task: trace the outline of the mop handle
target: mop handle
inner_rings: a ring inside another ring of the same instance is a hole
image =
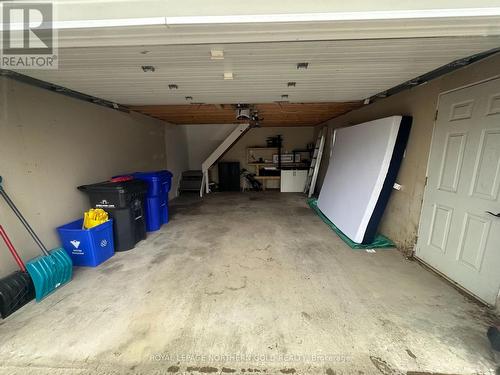
[[[14,212],[26,229],[36,243],[42,251],[44,255],[48,256],[50,255],[47,249],[26,220],[10,198],[7,194],[1,185],[2,179],[0,175],[0,194],[4,199],[9,206]]]
[[[26,268],[23,262],[6,233],[1,224],[0,226],[0,235],[3,239],[5,243],[15,260],[21,270],[22,271],[27,273]]]

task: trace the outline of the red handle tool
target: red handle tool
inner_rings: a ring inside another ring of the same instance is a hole
[[[21,270],[22,271],[27,273],[26,268],[22,260],[13,245],[2,226],[0,224],[0,235],[3,239],[5,243],[15,260]]]

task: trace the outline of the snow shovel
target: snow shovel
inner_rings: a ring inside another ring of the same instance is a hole
[[[71,280],[72,276],[72,263],[71,259],[63,248],[58,248],[54,249],[49,252],[26,220],[6,193],[2,186],[2,178],[0,175],[0,194],[19,219],[41,250],[44,255],[34,258],[26,263],[26,267],[35,287],[35,293],[36,301],[38,302],[57,289]]]
[[[27,272],[24,264],[1,225],[0,226],[0,234],[19,267],[21,271],[16,271],[10,275],[0,279],[0,316],[4,319],[35,298],[35,290],[31,278]]]

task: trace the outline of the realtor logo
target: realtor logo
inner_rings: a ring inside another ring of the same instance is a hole
[[[0,3],[2,19],[2,37],[0,53],[0,67],[6,69],[26,70],[27,69],[57,69],[58,65],[56,42],[57,42],[56,33],[53,27],[53,4],[49,2],[34,2],[8,1]]]

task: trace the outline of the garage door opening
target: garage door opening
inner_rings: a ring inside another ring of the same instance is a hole
[[[37,246],[4,201],[0,201],[0,223],[11,240],[0,244],[0,374],[154,374],[351,374],[449,374],[494,373],[498,370],[498,303],[500,288],[498,246],[500,195],[500,11],[490,2],[414,6],[383,1],[376,5],[308,3],[287,4],[287,10],[275,1],[242,5],[227,0],[208,5],[196,0],[177,4],[158,2],[53,2],[42,5],[6,1],[1,6],[4,30],[0,82],[0,181],[47,249],[60,248],[72,260],[72,279],[37,301],[32,299],[39,284],[32,270],[24,271],[22,265],[40,257]],[[57,65],[41,66],[26,64],[28,56],[49,56]]]

